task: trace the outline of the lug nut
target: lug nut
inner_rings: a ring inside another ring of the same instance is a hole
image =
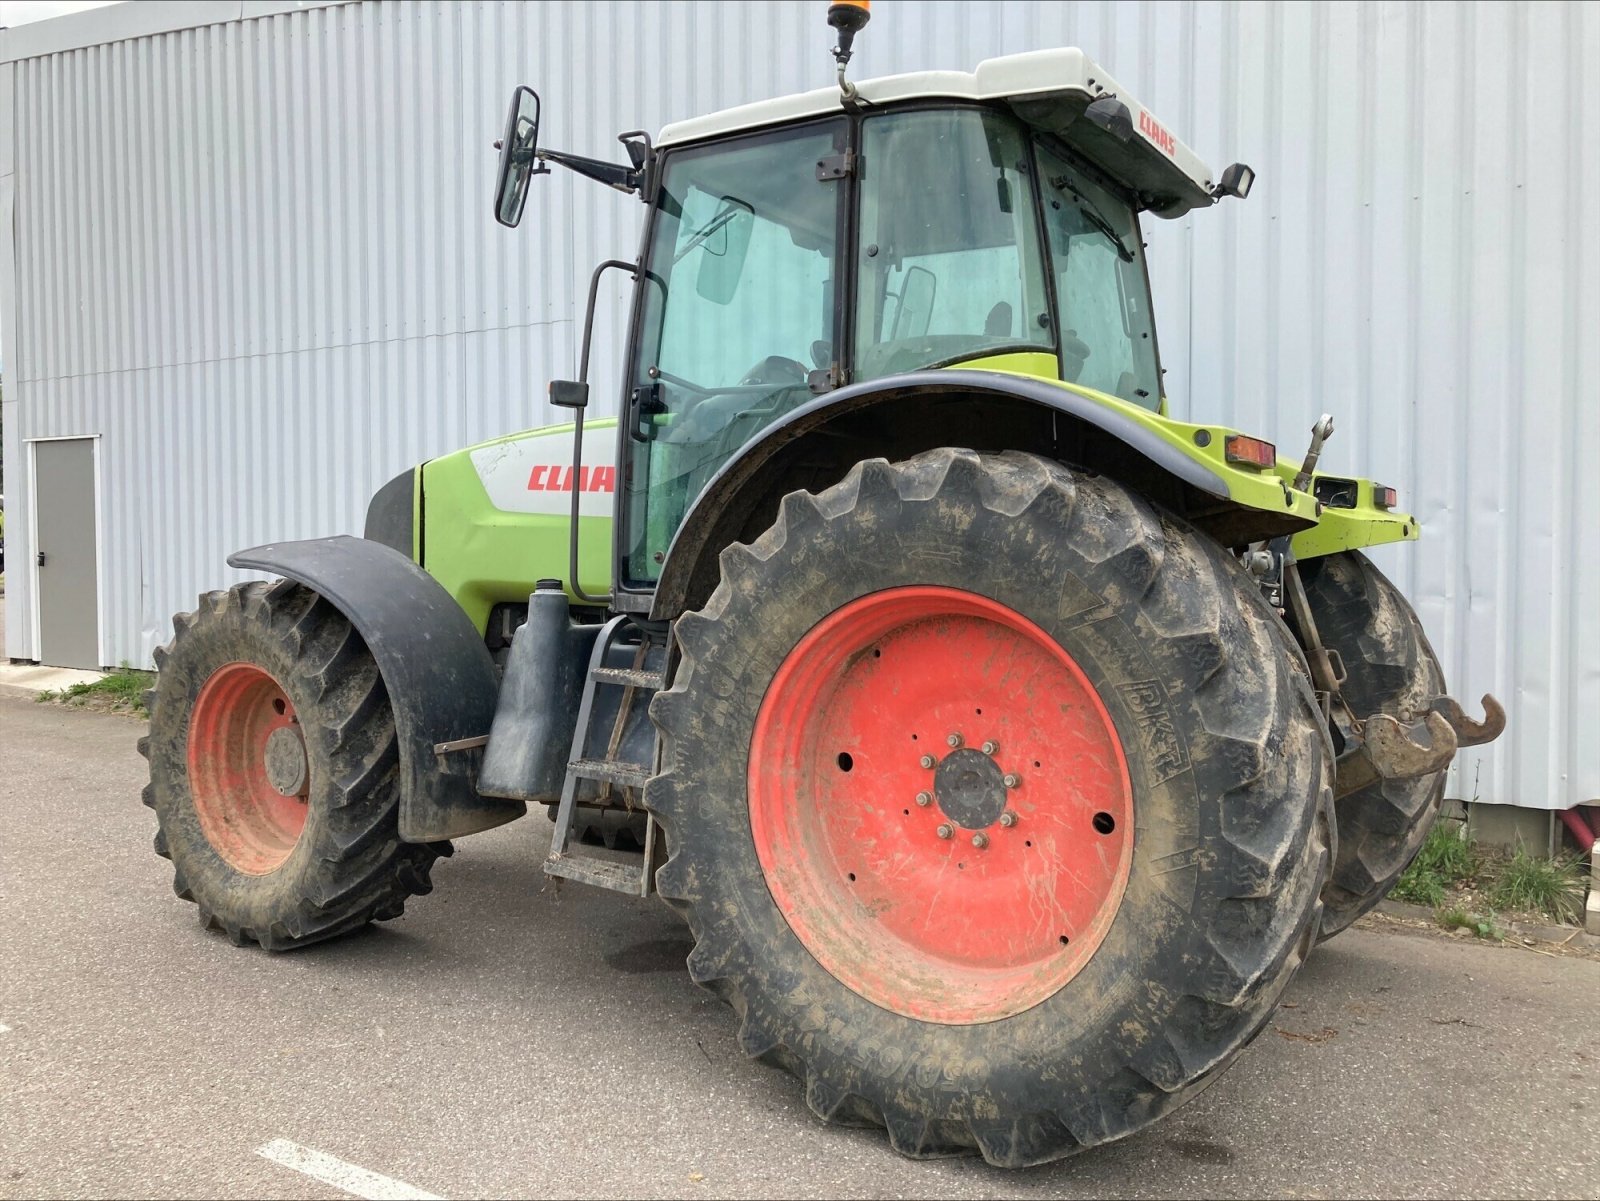
[[[915,797],[917,805],[925,807],[931,804],[933,798],[930,793],[926,791],[921,791]]]
[[[935,766],[935,761],[933,756],[924,754],[919,760],[921,768],[930,769]]]
[[[936,833],[940,839],[950,839],[953,835],[953,828],[948,824],[940,824],[937,828]]]
[[[1014,773],[1006,773],[1003,777],[1003,785],[1008,789],[1014,789],[1021,785],[1021,777]]]
[[[986,834],[981,831],[974,833],[972,840],[972,845],[978,849],[984,849],[988,844],[989,840]]]
[[[948,736],[947,741],[948,746],[952,748],[960,748],[963,744],[963,739],[961,734],[957,733],[953,733]]]
[[[987,740],[982,745],[981,749],[984,754],[992,757],[997,753],[999,748],[998,743],[992,740]]]
[[[1002,826],[1008,828],[1014,827],[1017,824],[1018,818],[1016,813],[1012,811],[1006,811],[1001,814],[999,821]]]

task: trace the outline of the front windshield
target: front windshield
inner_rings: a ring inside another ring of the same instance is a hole
[[[1054,351],[1054,345],[1028,163],[1030,147],[1014,118],[994,110],[945,109],[871,115],[863,124],[855,363],[854,380],[864,380],[1006,351]]]
[[[772,421],[811,397],[808,375],[834,362],[836,248],[845,188],[838,182],[818,179],[818,162],[843,150],[848,130],[841,119],[675,153],[665,171],[649,253],[634,386],[649,390],[630,436],[628,575],[638,582],[657,578],[664,550],[699,490],[731,454]]]

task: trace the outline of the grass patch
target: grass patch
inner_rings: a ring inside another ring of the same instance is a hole
[[[1414,860],[1401,875],[1390,894],[1394,899],[1438,908],[1445,903],[1447,887],[1473,877],[1480,866],[1474,845],[1464,837],[1464,828],[1459,823],[1440,821],[1433,826]]]
[[[1524,847],[1519,846],[1511,857],[1498,867],[1488,895],[1492,904],[1499,908],[1536,911],[1562,922],[1574,922],[1582,912],[1586,891],[1585,875],[1576,857],[1545,858],[1529,854]]]
[[[134,669],[125,664],[95,682],[74,684],[57,691],[42,691],[37,698],[40,702],[64,703],[72,706],[130,713],[139,716],[149,716],[143,700],[144,693],[155,685],[155,673]]]
[[[1505,936],[1492,913],[1481,915],[1472,913],[1460,906],[1441,906],[1435,909],[1435,919],[1441,927],[1447,930],[1463,929],[1468,930],[1476,937],[1496,941],[1503,941]]]
[[[1390,894],[1396,900],[1431,907],[1439,925],[1448,930],[1469,929],[1479,938],[1502,939],[1505,935],[1498,915],[1503,914],[1516,921],[1552,920],[1572,925],[1581,921],[1588,885],[1584,859],[1568,855],[1552,859],[1531,853],[1522,845],[1509,855],[1491,848],[1481,849],[1465,836],[1466,828],[1461,822],[1445,820],[1434,825],[1415,858],[1399,878]]]
[[[1434,874],[1418,871],[1414,865],[1404,872],[1389,894],[1394,900],[1437,908],[1444,904],[1446,893],[1442,881]]]

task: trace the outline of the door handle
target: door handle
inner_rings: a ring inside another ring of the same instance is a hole
[[[36,561],[38,566],[43,567],[46,562],[46,554],[42,550],[37,552]]]
[[[657,430],[653,418],[666,412],[667,406],[662,398],[662,386],[658,380],[634,388],[630,393],[629,414],[630,433],[634,441],[644,442],[654,440]]]

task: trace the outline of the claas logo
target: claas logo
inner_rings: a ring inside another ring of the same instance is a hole
[[[1141,110],[1139,120],[1139,130],[1166,153],[1170,156],[1175,155],[1176,142],[1174,137],[1166,130],[1147,112]]]
[[[570,466],[546,465],[537,465],[532,468],[527,486],[527,491],[548,491],[567,492],[573,490],[573,470]],[[584,466],[579,469],[577,480],[579,492],[614,492],[615,468],[611,466],[590,467]]]

